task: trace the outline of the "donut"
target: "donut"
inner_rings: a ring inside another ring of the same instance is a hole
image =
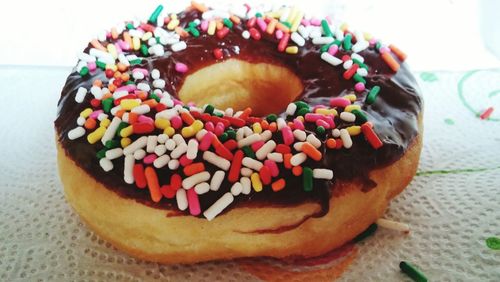
[[[355,31],[328,18],[321,19],[305,17],[303,11],[293,7],[273,9],[235,5],[226,9],[212,9],[193,1],[190,7],[179,13],[165,13],[161,4],[147,20],[126,22],[91,41],[78,56],[79,61],[62,89],[55,126],[58,166],[66,198],[85,223],[100,236],[118,248],[138,258],[164,263],[191,263],[203,261],[264,256],[279,258],[318,256],[349,242],[384,214],[391,199],[402,191],[415,175],[422,145],[422,115],[423,101],[418,86],[405,61],[406,55],[394,45],[387,45],[371,35]]]

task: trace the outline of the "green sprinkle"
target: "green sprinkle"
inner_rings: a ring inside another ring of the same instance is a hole
[[[105,154],[107,150],[108,149],[104,148],[102,149],[96,153],[96,156],[99,160],[105,157]]]
[[[223,133],[219,136],[219,140],[222,142],[224,142],[228,140],[228,134],[225,132]]]
[[[275,114],[269,114],[266,118],[267,121],[270,122],[275,122],[277,119],[277,115]]]
[[[321,47],[320,50],[321,53],[327,52],[331,46],[332,46],[336,43],[335,42],[331,42],[333,43],[326,44]]]
[[[286,21],[281,23],[289,28],[293,27],[292,26],[291,23],[290,23]]]
[[[262,13],[259,12],[255,14],[255,17],[260,18],[262,17]]]
[[[334,44],[340,47],[342,43],[343,42],[337,39],[335,39],[333,43]]]
[[[486,239],[486,245],[491,249],[496,250],[500,250],[500,238],[496,237],[490,237]]]
[[[361,83],[366,84],[366,81],[362,76],[357,73],[355,73],[353,77],[353,79],[357,82],[363,82]]]
[[[89,70],[87,66],[86,66],[82,67],[82,68],[79,73],[81,76],[85,76],[89,74]]]
[[[300,110],[296,111],[296,115],[299,116],[303,116],[308,113],[310,113],[310,111],[309,107],[305,108],[301,108]]]
[[[446,124],[450,125],[454,125],[455,124],[454,120],[449,118],[445,118],[444,121]]]
[[[313,190],[313,171],[312,169],[308,167],[304,167],[303,170],[303,187],[304,191],[309,192]]]
[[[209,114],[213,114],[215,108],[213,108],[215,107],[209,104],[207,104],[204,110],[204,112]]]
[[[316,133],[320,136],[322,137],[325,136],[326,130],[323,126],[318,126],[316,129]]]
[[[139,58],[129,61],[132,66],[135,65],[143,63],[141,62],[143,61]]]
[[[321,21],[321,25],[323,30],[326,37],[332,37],[333,35],[330,29],[328,22],[324,19]]]
[[[225,115],[222,113],[218,112],[214,112],[214,114],[213,115],[218,117],[222,117]]]
[[[146,44],[142,44],[140,48],[140,50],[142,54],[142,55],[147,56],[149,56],[149,53],[148,48]]]
[[[354,63],[358,65],[360,65],[358,66],[367,70],[369,70],[369,67],[365,64],[360,61],[360,60],[354,58],[352,59],[353,63]]]
[[[195,28],[197,26],[196,22],[192,21],[190,22],[189,22],[188,26],[191,28]]]
[[[156,24],[159,16],[163,9],[163,5],[159,5],[154,11],[151,15],[148,21],[153,24]]]
[[[97,67],[98,67],[103,70],[107,69],[106,68],[106,63],[102,62],[98,60],[96,62]]]
[[[242,147],[242,149],[246,157],[249,157],[255,159],[256,157],[255,153],[251,148],[250,146],[246,146]]]
[[[343,45],[344,50],[348,51],[351,50],[352,46],[352,41],[351,43],[352,37],[352,35],[348,33],[344,38]]]
[[[304,108],[309,108],[309,105],[306,103],[302,101],[299,101],[295,102],[296,107],[297,105],[297,110]]]
[[[379,226],[375,223],[373,223],[366,229],[361,233],[356,236],[353,240],[353,242],[357,243],[373,235],[376,231],[378,227]]]
[[[113,106],[114,99],[112,98],[108,98],[102,101],[102,106],[105,113],[109,113],[111,109]]]
[[[431,72],[424,72],[420,74],[421,79],[427,82],[433,82],[438,80],[438,78],[436,74]]]
[[[426,282],[428,281],[424,274],[421,271],[411,264],[407,262],[403,261],[401,261],[399,265],[400,269],[411,278],[415,281],[418,282]]]
[[[120,145],[120,141],[116,140],[108,140],[107,142],[106,140],[105,146],[107,149],[111,149],[118,148]]]
[[[226,18],[224,18],[223,21],[224,25],[228,27],[230,30],[233,26],[233,23],[230,19]]]
[[[193,27],[189,27],[191,28],[187,28],[187,32],[188,31],[195,37],[199,37],[200,35],[200,33],[197,28]]]
[[[236,139],[236,131],[235,131],[231,129],[230,129],[226,131],[227,134],[229,139]]]
[[[368,104],[373,104],[375,101],[380,91],[380,87],[378,86],[374,86],[370,91],[366,97],[365,102]]]
[[[125,81],[125,85],[135,84],[135,82],[131,80],[130,80],[126,82]]]
[[[154,99],[156,102],[160,102],[161,98],[157,95],[153,93],[153,94],[150,95],[150,98]]]
[[[135,29],[134,25],[132,23],[128,23],[126,26],[126,27],[128,30],[132,30]]]
[[[356,123],[359,124],[363,124],[368,121],[368,119],[366,115],[363,111],[355,109],[351,111],[356,117]]]
[[[379,42],[378,41],[375,45],[375,48],[378,52],[379,50],[382,46],[383,45]]]
[[[123,129],[129,126],[129,124],[125,122],[121,122],[118,127],[116,133],[116,135],[114,135],[121,138],[121,136],[119,135],[122,129]]]

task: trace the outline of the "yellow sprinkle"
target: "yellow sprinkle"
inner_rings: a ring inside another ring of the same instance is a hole
[[[199,120],[195,120],[191,126],[195,131],[195,133],[199,132],[204,126],[203,122]]]
[[[172,30],[174,30],[179,24],[179,20],[177,19],[172,19],[167,26],[167,29]]]
[[[170,18],[173,19],[178,19],[177,14],[173,13],[171,15],[170,13]]]
[[[326,115],[330,115],[337,116],[338,114],[338,112],[334,109],[328,109],[322,108],[318,108],[317,110],[316,108],[316,113]]]
[[[281,12],[277,11],[273,11],[275,12],[270,12],[266,13],[266,16],[272,18],[279,18],[281,14]]]
[[[165,128],[171,127],[171,124],[169,120],[160,118],[158,118],[155,120],[155,124],[156,128],[163,129],[167,129]]]
[[[349,28],[347,23],[343,23],[340,27],[341,30],[345,32]]]
[[[141,45],[140,40],[140,38],[135,36],[132,39],[132,41],[133,49],[137,51],[138,50],[139,50]]]
[[[289,23],[293,23],[292,22],[295,18],[297,13],[299,12],[297,8],[295,7],[293,7],[287,19],[285,20]]]
[[[252,127],[254,133],[258,133],[258,134],[262,133],[262,128],[260,124],[261,123],[255,122]]]
[[[352,94],[348,94],[350,95],[346,95],[342,97],[345,98],[351,101],[351,102],[355,102],[357,98],[356,95]]]
[[[172,127],[166,127],[164,130],[164,134],[169,135],[167,136],[172,137],[175,133],[175,129]]]
[[[181,135],[185,138],[189,138],[195,135],[196,134],[196,130],[191,126],[186,127],[182,128],[181,133]]]
[[[302,122],[304,122],[304,117],[302,116],[297,116],[297,119],[301,121]]]
[[[95,132],[90,133],[87,137],[87,139],[90,144],[94,144],[100,140],[103,136],[106,131],[106,128],[104,127],[99,127],[99,128],[94,131]]]
[[[120,136],[123,137],[128,137],[133,134],[133,127],[131,124],[130,126],[123,128],[120,132]]]
[[[295,32],[297,31],[300,24],[304,16],[304,14],[303,12],[299,12],[292,23],[291,29],[290,30],[291,32]]]
[[[346,129],[348,132],[350,136],[356,136],[360,134],[361,132],[361,127],[359,126],[349,126],[351,127],[347,127]]]
[[[100,122],[100,127],[105,127],[107,128],[111,122],[110,119],[106,118],[104,119]]]
[[[118,57],[117,50],[114,44],[108,44],[107,47],[108,53],[111,54],[114,59],[117,59]]]
[[[373,37],[370,33],[367,32],[366,31],[363,35],[366,41],[370,41]]]
[[[80,115],[81,117],[86,118],[93,112],[91,108],[87,108],[81,112]]]
[[[252,173],[251,176],[251,181],[253,189],[257,192],[263,191],[262,190],[262,183],[260,179],[260,177],[258,173]]]
[[[120,105],[122,108],[123,109],[129,111],[136,107],[140,105],[140,102],[138,100],[134,99],[124,99],[120,101]]]
[[[117,66],[114,64],[106,64],[106,69],[110,69],[114,72],[118,71],[117,70]]]
[[[207,32],[210,35],[214,35],[215,33],[216,26],[216,22],[212,20],[212,21],[209,22],[209,24]]]
[[[152,39],[153,34],[151,32],[148,32],[144,33],[141,39],[142,41],[146,41],[150,39],[151,37]]]
[[[352,112],[352,110],[359,110],[361,109],[360,105],[347,105],[349,106],[345,107],[344,111],[348,112]]]
[[[285,50],[287,54],[297,54],[298,52],[298,47],[296,46],[290,46],[285,49]]]
[[[120,142],[122,147],[123,148],[124,148],[130,145],[132,141],[130,138],[126,137],[127,138],[122,138]]]

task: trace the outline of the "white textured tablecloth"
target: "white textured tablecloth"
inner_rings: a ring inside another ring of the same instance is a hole
[[[500,235],[500,69],[461,73],[443,72],[417,74],[425,98],[424,147],[418,174],[408,188],[392,202],[386,214],[386,218],[408,223],[412,227],[409,236],[379,228],[375,235],[357,245],[358,254],[340,279],[346,281],[394,281],[409,280],[397,267],[402,259],[418,265],[431,281],[500,281],[500,251],[489,249],[484,242],[486,238]],[[57,172],[53,126],[60,90],[70,69],[23,67],[0,67],[0,142],[2,150],[0,164],[0,281],[65,281],[76,280],[123,281],[170,281],[259,280],[256,276],[245,271],[238,262],[216,262],[193,265],[178,265],[168,266],[136,260],[117,250],[87,229],[65,201]],[[480,120],[473,112],[480,112],[490,106],[495,108],[491,120]]]

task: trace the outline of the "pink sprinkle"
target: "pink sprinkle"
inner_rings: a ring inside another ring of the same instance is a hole
[[[305,130],[304,125],[302,121],[298,119],[294,119],[293,121],[294,129],[304,130],[304,128]]]
[[[331,25],[333,21],[332,20],[330,17],[331,16],[326,16],[325,18],[329,25]]]
[[[131,85],[126,85],[118,88],[118,89],[115,90],[115,92],[124,91],[126,91],[130,93],[131,92],[135,91],[137,89],[136,85],[135,85],[129,84]]]
[[[219,136],[223,134],[225,129],[224,124],[222,122],[218,122],[215,127],[214,132],[216,136]]]
[[[494,108],[492,107],[487,108],[480,116],[480,119],[484,120],[489,118],[493,112],[494,110]]]
[[[117,42],[117,43],[121,49],[126,51],[130,50],[130,45],[128,43],[121,39],[120,38]]]
[[[369,40],[369,44],[372,46],[374,46],[377,42],[378,41],[374,38],[373,38]]]
[[[174,106],[179,105],[183,106],[185,104],[181,101],[176,99],[173,99],[174,105]]]
[[[186,65],[182,63],[176,63],[175,66],[175,70],[178,72],[182,73],[186,73],[188,70],[188,69],[187,65]]]
[[[270,169],[272,177],[277,177],[279,174],[279,169],[277,165],[274,161],[268,159],[264,161],[264,165]]]
[[[157,159],[157,155],[155,154],[150,154],[143,159],[144,164],[151,164]]]
[[[258,142],[254,142],[251,146],[252,150],[255,152],[259,150],[265,143],[264,141],[256,141]]]
[[[203,20],[201,23],[201,27],[202,31],[206,32],[208,30],[209,22],[207,20]]]
[[[314,122],[322,118],[322,115],[320,114],[307,113],[305,116],[305,121],[310,122]]]
[[[149,74],[148,70],[147,70],[143,68],[136,68],[132,71],[135,72],[141,72],[144,76],[148,76]]]
[[[380,54],[383,54],[389,52],[390,50],[388,47],[384,46],[385,47],[381,47],[379,50]]]
[[[182,127],[182,120],[179,116],[176,116],[172,117],[170,121],[171,121],[171,124],[174,129],[178,129]]]
[[[310,20],[311,25],[316,26],[320,26],[321,24],[321,20],[317,19],[318,18],[314,18]]]
[[[301,22],[301,24],[305,26],[306,27],[310,25],[310,21],[305,19],[302,19]]]
[[[320,119],[316,120],[316,125],[318,126],[322,126],[326,129],[330,129],[330,124],[323,120],[323,119]]]
[[[339,97],[335,97],[337,98],[332,98],[330,101],[330,106],[333,107],[340,107],[344,108],[349,105],[351,104],[350,100],[349,100],[345,98]]]
[[[189,209],[191,215],[196,216],[200,214],[201,212],[199,200],[194,188],[190,188],[192,189],[187,190],[187,197]]]
[[[332,116],[327,116],[323,117],[323,120],[327,122],[329,124],[330,128],[335,128],[335,124],[334,120]]]
[[[192,161],[194,160],[191,160],[187,158],[187,154],[182,155],[179,159],[179,161],[180,165],[184,167],[194,162]]]
[[[210,121],[209,121],[205,123],[205,126],[204,126],[207,131],[213,132],[215,128],[213,123]]]
[[[334,55],[336,54],[338,50],[338,46],[334,44],[335,45],[333,45],[328,49],[328,53],[333,56]]]
[[[261,31],[265,32],[267,28],[267,25],[265,21],[261,18],[257,18],[257,24],[261,30]]]
[[[111,38],[112,37],[111,32],[107,32],[106,35],[107,38]]]
[[[118,42],[114,44],[118,54],[123,53],[122,49],[119,43]]]
[[[199,150],[204,151],[208,150],[210,148],[214,135],[213,133],[209,131],[203,137],[198,147]]]
[[[280,40],[283,36],[284,35],[283,32],[284,31],[278,30],[275,32],[275,35],[276,39]]]
[[[154,123],[154,120],[153,119],[149,117],[144,115],[140,115],[140,117],[139,115],[137,121],[141,123],[150,123],[150,124]]]
[[[100,115],[99,114],[103,113],[103,110],[99,110],[92,112],[89,117],[93,119],[98,119],[96,118]]]
[[[281,133],[282,131],[283,141],[285,145],[290,145],[293,143],[294,139],[294,137],[291,128],[288,126],[286,126],[282,128]]]
[[[96,64],[96,62],[89,62],[88,61],[87,66],[91,72],[95,71],[97,67]]]
[[[359,82],[355,84],[355,90],[358,92],[363,92],[365,89],[365,85],[361,82]]]

